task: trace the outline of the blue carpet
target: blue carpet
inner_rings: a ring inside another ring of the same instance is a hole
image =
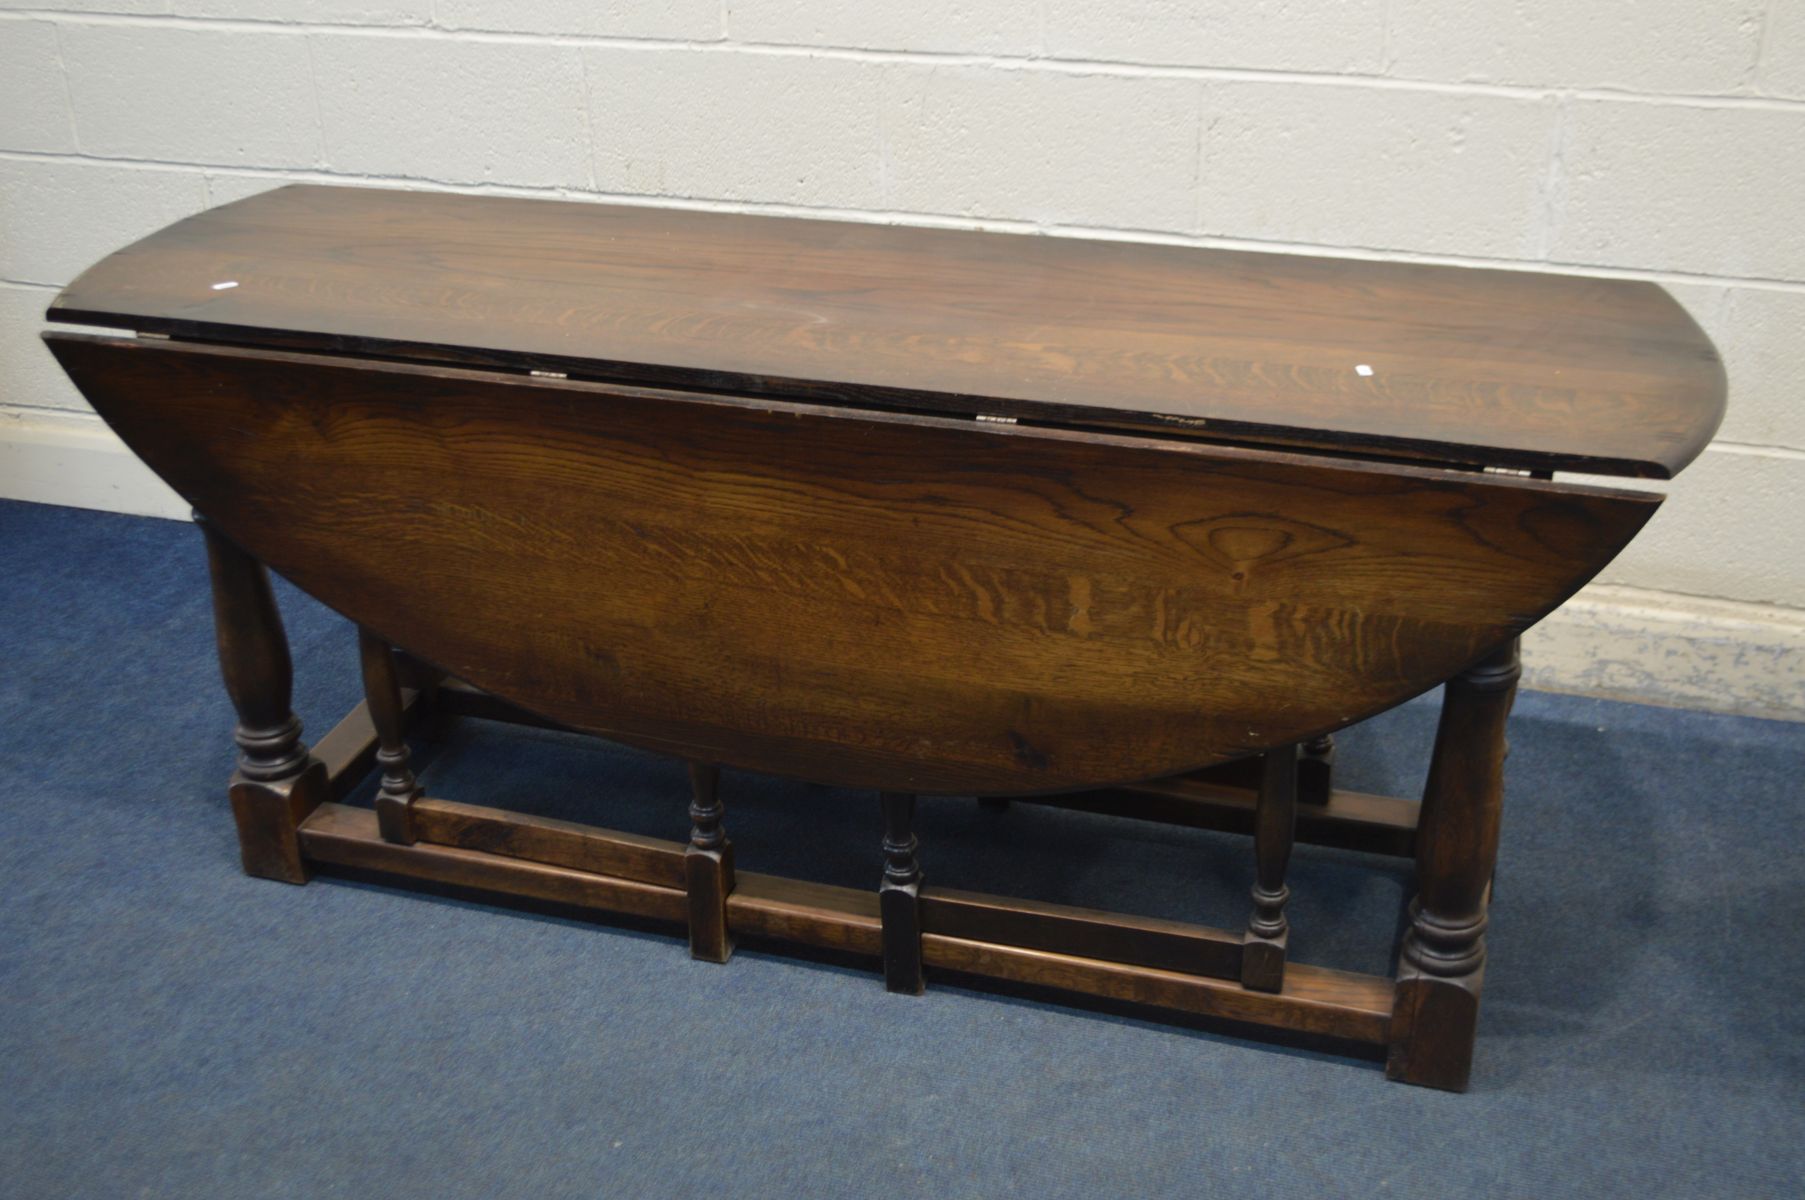
[[[1805,1171],[1805,868],[1801,864],[1805,727],[1527,693],[1518,707],[1475,1090],[1461,1097],[1386,1083],[1374,1063],[934,982],[922,999],[888,996],[874,973],[746,949],[724,967],[691,962],[679,938],[329,878],[299,888],[242,877],[225,796],[231,716],[215,675],[199,536],[179,524],[0,502],[0,1195],[23,1197],[761,1197],[1799,1196]],[[1246,844],[1226,837],[1018,805],[1001,814],[944,798],[922,804],[924,863],[932,881],[1236,926],[1245,919]],[[685,829],[683,776],[671,763],[583,739],[466,721],[423,750],[434,793],[679,838]],[[871,887],[880,868],[872,797],[730,774],[723,792],[741,867]],[[1384,971],[1406,877],[1381,859],[1303,847],[1293,873],[1296,957],[1356,969]],[[283,587],[298,676],[297,707],[316,736],[356,700],[355,646],[342,619]],[[1417,793],[1435,712],[1431,697],[1344,735],[1340,778],[1348,787]]]

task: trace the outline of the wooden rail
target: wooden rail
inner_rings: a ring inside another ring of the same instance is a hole
[[[919,963],[930,968],[1361,1043],[1384,1044],[1391,1035],[1395,983],[1390,979],[1288,962],[1278,991],[1257,990],[1242,986],[1244,936],[1200,925],[964,891],[923,886],[919,894]],[[425,796],[411,806],[417,843],[407,846],[383,839],[375,813],[338,802],[374,764],[377,737],[366,705],[360,704],[316,745],[334,800],[318,806],[298,828],[301,855],[308,862],[682,925],[692,922],[695,880],[686,871],[687,844]],[[724,905],[728,939],[751,938],[800,944],[879,960],[885,949],[879,890],[858,890],[744,871],[734,873]],[[1169,781],[1137,790],[1194,817],[1208,801],[1220,812],[1253,811],[1253,793],[1241,784],[1249,773],[1237,767],[1208,779]],[[512,721],[510,708],[461,685],[437,685],[414,678],[403,694],[405,714],[416,720],[428,709],[421,697],[434,695],[434,708]],[[1367,805],[1369,798],[1334,792],[1315,815],[1397,834],[1403,829],[1401,809]],[[1103,792],[1036,800],[1105,811]]]

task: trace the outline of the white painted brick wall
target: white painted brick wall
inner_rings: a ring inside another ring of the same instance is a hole
[[[1043,28],[1047,55],[1073,60],[1192,65],[1197,67],[1371,74],[1380,68],[1386,36],[1385,0],[1229,0],[1201,3],[1190,0],[1044,0]]]
[[[85,0],[0,0],[0,11],[13,10],[31,10],[52,12],[155,15],[170,13],[170,0]]]
[[[1685,471],[1684,486],[1676,486],[1645,530],[1600,576],[1600,582],[1626,584],[1694,595],[1711,595],[1733,589],[1736,600],[1800,607],[1799,544],[1805,540],[1805,506],[1801,505],[1799,459],[1726,445],[1709,449]]]
[[[1801,378],[1801,340],[1805,338],[1805,291],[1669,282],[1668,287],[1711,337],[1721,353],[1732,382],[1732,400],[1719,433],[1720,442],[1744,446],[1805,447],[1805,378]]]
[[[324,159],[334,170],[469,184],[507,184],[529,187],[583,187],[589,182],[589,145],[584,110],[581,54],[577,48],[543,42],[398,38],[390,36],[318,35],[310,38],[318,91],[318,116]]]
[[[1388,71],[1402,77],[1448,81],[1621,89],[1673,93],[1734,91],[1750,78],[1761,39],[1765,0],[1504,0],[1452,3],[1447,0],[1391,0]]]
[[[81,411],[85,403],[44,347],[38,335],[46,308],[55,294],[55,288],[0,284],[0,363],[6,366],[0,377],[0,407],[24,410],[43,409]]]
[[[1198,191],[1201,232],[1230,237],[1496,258],[1525,258],[1539,251],[1557,109],[1553,100],[1435,91],[1412,91],[1345,85],[1211,80],[1203,84],[1202,160]]]
[[[1560,198],[1550,244],[1551,257],[1566,262],[1798,281],[1805,275],[1805,105],[1756,107],[1581,99],[1569,104],[1559,162]]]
[[[881,75],[858,62],[797,55],[747,55],[699,49],[665,50],[593,47],[582,52],[589,93],[589,128],[595,146],[595,183],[603,192],[871,209],[884,208],[881,145]]]
[[[61,31],[63,65],[72,99],[76,138],[83,153],[104,158],[311,168],[320,160],[319,124],[306,39],[295,33],[252,33],[147,24],[68,24]]]
[[[723,21],[719,0],[530,0],[436,0],[436,24],[449,30],[533,33],[547,35],[575,35],[618,38],[647,38],[706,41],[719,38]]]
[[[432,19],[433,0],[169,0],[168,8],[172,14],[185,17],[224,18],[253,21],[383,25],[427,25]]]
[[[1760,90],[1768,95],[1805,99],[1805,4],[1798,0],[1778,0],[1768,14],[1764,29],[1765,50],[1758,74]]]
[[[891,206],[911,211],[1064,224],[1160,229],[1189,228],[1194,220],[1199,118],[1196,86],[1184,80],[958,66],[900,66],[890,71],[891,89],[885,115]]]
[[[0,281],[61,286],[101,257],[174,221],[206,207],[206,190],[198,172],[92,162],[75,159],[0,156]]]
[[[60,57],[56,26],[48,22],[26,21],[9,23],[0,33],[0,146],[16,150],[55,153],[75,150],[74,131]]]
[[[1037,0],[921,0],[909,3],[874,3],[870,0],[725,0],[725,33],[737,41],[883,50],[928,51],[966,55],[1022,55],[1034,53],[1038,45]]]
[[[1692,596],[1805,608],[1805,0],[921,0],[537,0],[0,0],[0,440],[26,416],[80,406],[33,340],[52,291],[101,255],[180,216],[297,178],[493,190],[1170,241],[1623,275],[1667,284],[1713,335],[1727,358],[1733,403],[1717,444],[1672,490],[1674,498],[1608,576],[1622,588],[1661,594],[1667,620]]]

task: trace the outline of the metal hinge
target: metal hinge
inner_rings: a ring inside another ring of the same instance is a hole
[[[979,422],[1012,425],[1018,424],[1016,417],[980,413],[975,415],[975,420]]]
[[[557,379],[561,380],[568,379],[568,374],[564,372],[533,369],[528,372],[531,377],[550,379]]]
[[[1526,478],[1532,475],[1531,470],[1505,467],[1487,466],[1482,468],[1484,473]]]

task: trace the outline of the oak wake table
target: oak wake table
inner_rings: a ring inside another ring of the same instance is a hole
[[[1557,471],[1669,479],[1697,455],[1722,419],[1725,379],[1713,346],[1663,289],[1643,282],[535,200],[296,185],[183,220],[101,261],[57,297],[49,318],[137,335],[45,334],[73,382],[128,445],[192,504],[208,544],[221,670],[239,718],[231,798],[247,872],[300,884],[322,864],[687,925],[695,956],[725,962],[736,937],[791,940],[880,960],[891,990],[920,992],[925,966],[1386,1048],[1393,1079],[1464,1089],[1474,1046],[1518,636],[1595,575],[1651,517],[1659,495],[1557,480]],[[1010,797],[1252,834],[1252,900],[1240,931],[925,886],[911,822],[918,793]],[[668,842],[423,795],[409,766],[409,726],[431,714],[550,723],[688,760],[689,840]],[[880,793],[883,835],[871,892],[737,871],[717,784],[722,765]],[[1296,839],[1415,856],[1416,891],[1393,979],[1288,962],[1286,866]],[[366,700],[311,749],[290,706],[291,664],[265,565],[357,623]],[[1334,789],[1331,733],[1445,683],[1442,713],[1421,804]],[[342,801],[373,768],[381,773],[372,811]]]

